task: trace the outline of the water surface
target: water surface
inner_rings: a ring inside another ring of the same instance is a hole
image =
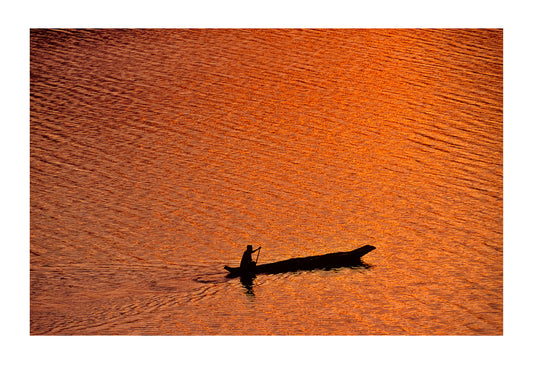
[[[501,335],[503,331],[502,165],[503,81],[503,30],[223,30],[36,30],[31,30],[30,141],[31,178],[30,334],[309,335]],[[237,279],[227,279],[223,265],[237,265],[247,244],[262,245],[259,263],[350,250],[369,243],[377,248],[363,258],[370,268],[348,268],[258,276],[248,288]]]

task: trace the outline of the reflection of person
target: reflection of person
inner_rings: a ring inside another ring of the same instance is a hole
[[[256,264],[252,259],[252,253],[253,253],[257,251],[262,247],[257,248],[259,249],[253,250],[253,249],[252,245],[247,245],[247,249],[246,250],[243,254],[240,264],[240,269],[243,270],[249,270],[254,268]]]

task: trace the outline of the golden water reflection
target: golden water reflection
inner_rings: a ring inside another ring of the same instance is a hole
[[[502,158],[503,120],[502,30],[379,29],[347,30],[31,30],[30,145],[31,171],[31,307],[30,330],[32,334],[425,334],[503,334]],[[369,243],[377,248],[363,258],[373,268],[308,271],[256,277],[250,287],[225,277],[224,265],[236,265],[246,244],[262,245],[260,263],[347,250]]]

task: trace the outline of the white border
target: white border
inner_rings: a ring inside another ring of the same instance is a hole
[[[302,374],[329,374],[337,372],[378,375],[505,375],[515,369],[525,375],[533,369],[528,362],[531,327],[529,323],[531,279],[528,269],[533,249],[527,239],[531,229],[531,124],[528,112],[531,100],[530,13],[524,2],[476,1],[450,1],[442,2],[412,1],[359,2],[337,1],[274,1],[253,3],[249,1],[98,1],[89,2],[55,1],[18,1],[3,5],[2,40],[2,72],[9,82],[2,90],[3,119],[2,130],[2,207],[7,208],[2,217],[3,254],[2,289],[4,294],[2,317],[3,370],[13,370],[18,375],[152,375],[189,373],[193,375],[228,375],[251,370],[260,375],[297,373]],[[505,124],[504,128],[505,262],[505,298],[504,337],[492,337],[29,337],[28,255],[29,245],[29,58],[29,27],[417,27],[504,27]]]

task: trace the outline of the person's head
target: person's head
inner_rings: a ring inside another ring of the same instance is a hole
[[[253,251],[253,249],[252,245],[247,245],[247,251]]]

